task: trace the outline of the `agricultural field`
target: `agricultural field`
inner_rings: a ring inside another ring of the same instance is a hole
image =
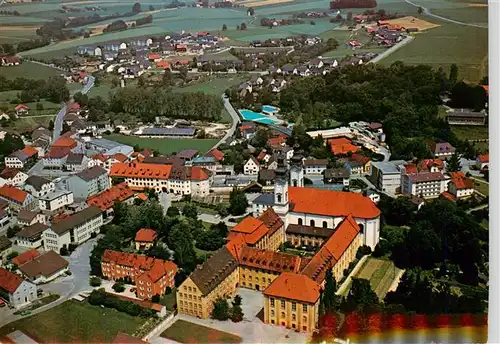
[[[46,79],[53,76],[59,76],[63,73],[59,70],[31,62],[27,61],[29,62],[24,62],[17,66],[0,67],[0,75],[10,79],[14,79],[20,77],[35,79]]]
[[[488,140],[488,126],[468,126],[454,125],[456,126],[451,126],[452,130],[457,136],[459,139],[466,140]]]
[[[70,300],[48,310],[25,319],[21,319],[0,328],[0,336],[6,335],[16,330],[20,330],[38,342],[43,343],[50,343],[91,342],[95,343],[102,342],[111,342],[119,331],[120,332],[131,334],[141,326],[145,321],[143,318],[131,316],[113,309],[103,308],[91,305],[85,302],[81,303],[73,300]]]
[[[200,343],[241,343],[241,337],[204,326],[182,320],[178,320],[160,335],[162,337],[167,338],[176,341],[176,342],[193,344]]]
[[[149,149],[158,150],[163,155],[168,155],[187,149],[196,149],[200,151],[200,154],[203,154],[210,150],[218,141],[214,139],[168,139],[142,138],[117,134],[112,134],[105,137],[107,138],[124,144],[133,145],[131,146],[138,145],[143,149]]]
[[[391,261],[372,258],[371,257],[366,260],[361,268],[358,272],[354,277],[361,278],[369,280],[372,288],[379,298],[383,299],[389,290],[390,287],[394,280],[395,276],[398,276],[399,270]]]

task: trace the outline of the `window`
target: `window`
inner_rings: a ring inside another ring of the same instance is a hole
[[[296,319],[296,315],[294,314],[292,314],[292,321],[295,321]]]
[[[307,326],[303,326],[303,331],[307,331]]]
[[[305,303],[303,306],[303,312],[307,312],[307,306]]]
[[[281,317],[285,318],[283,317],[285,317],[285,313],[283,312],[281,312]]]
[[[303,322],[307,322],[307,317],[305,316],[303,316]]]
[[[275,306],[275,301],[272,297],[270,300],[270,304],[272,308],[273,307]]]
[[[292,302],[292,311],[296,311],[296,302]]]
[[[270,313],[272,317],[273,316],[275,315],[275,311],[273,310],[272,309]]]
[[[282,195],[281,194],[277,194],[277,203],[281,203],[282,199]]]
[[[302,225],[303,223],[302,219],[300,217],[298,220],[298,225]]]
[[[285,301],[282,300],[281,303],[281,308],[285,308]]]
[[[314,220],[310,220],[310,225],[311,227],[315,227],[315,221]]]
[[[323,228],[327,228],[327,221],[323,221],[323,225],[322,223]]]

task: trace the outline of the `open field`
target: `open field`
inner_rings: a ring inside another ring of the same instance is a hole
[[[486,196],[490,195],[489,194],[489,185],[488,183],[477,178],[473,178],[474,184],[474,189]]]
[[[131,334],[145,322],[145,319],[138,317],[134,317],[124,313],[111,309],[92,306],[85,302],[80,303],[71,299],[47,311],[16,321],[5,326],[0,329],[0,337],[16,330],[20,330],[40,343],[62,343],[91,342],[95,343],[102,342],[111,342],[119,331],[120,332]]]
[[[138,145],[142,148],[156,149],[162,154],[167,155],[187,149],[196,149],[200,151],[200,154],[204,154],[214,146],[219,141],[214,139],[166,139],[142,138],[117,134],[111,134],[105,138],[130,145]]]
[[[0,75],[10,79],[13,79],[18,77],[22,77],[36,79],[46,79],[52,76],[59,76],[63,73],[56,69],[48,67],[31,62],[24,62],[17,66],[0,67]]]
[[[246,7],[258,7],[272,5],[276,5],[284,3],[293,2],[295,1],[293,0],[264,0],[260,1],[254,1],[242,4]]]
[[[387,293],[393,281],[399,270],[394,265],[391,261],[372,258],[368,258],[364,263],[362,267],[356,275],[355,277],[369,280],[372,288],[379,298],[383,299]]]
[[[242,339],[235,335],[210,328],[182,320],[178,320],[160,335],[163,337],[182,343],[187,343],[191,344],[200,343],[241,343]]]
[[[459,78],[472,82],[478,82],[483,76],[487,75],[488,33],[487,29],[465,26],[432,19],[427,20],[438,23],[442,26],[415,35],[415,39],[411,43],[406,45],[381,61],[382,65],[389,65],[396,61],[403,61],[407,64],[427,64],[436,69],[442,67],[447,72],[453,63],[457,64],[459,71]]]
[[[400,25],[406,28],[417,28],[420,30],[418,31],[423,31],[434,28],[439,27],[440,25],[433,23],[427,21],[419,18],[416,18],[412,16],[405,16],[407,17],[396,18],[398,19],[386,20],[392,25]]]
[[[488,126],[467,126],[455,125],[451,126],[452,130],[457,136],[459,138],[463,140],[483,140],[488,139]]]
[[[41,126],[48,128],[50,121],[55,119],[56,115],[55,113],[53,116],[51,115],[40,117],[30,117],[30,116],[17,119],[8,127],[5,129],[11,129],[17,132],[21,133],[26,132],[30,132],[36,129]]]
[[[488,21],[488,7],[467,6],[462,8],[444,9],[432,10],[432,13],[443,17],[462,22],[467,23],[481,25],[487,25]]]
[[[245,75],[238,74],[233,76],[218,78],[217,77],[207,81],[201,83],[197,83],[184,87],[174,89],[174,92],[184,92],[182,93],[191,92],[203,92],[208,94],[217,95],[222,95],[226,89],[239,84],[243,82],[248,79]]]

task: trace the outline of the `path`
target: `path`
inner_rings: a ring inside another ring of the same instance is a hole
[[[437,15],[432,13],[429,9],[417,4],[416,4],[409,0],[405,0],[405,2],[413,6],[418,8],[422,8],[424,14],[441,20],[461,25],[473,27],[483,28],[487,29],[489,27],[488,26],[476,24],[467,23],[451,19]]]
[[[222,96],[223,103],[225,108],[231,117],[232,119],[232,123],[231,127],[227,132],[225,135],[212,149],[216,148],[221,144],[225,142],[228,138],[233,137],[234,134],[236,129],[237,124],[241,121],[238,114],[229,101],[229,100],[224,93]]]
[[[396,44],[390,48],[386,50],[369,61],[368,63],[376,63],[393,53],[412,41],[415,38],[412,36],[408,36],[400,42]]]
[[[489,203],[485,203],[487,204],[483,204],[473,208],[467,210],[466,212],[470,214],[473,211],[479,210],[489,207]]]

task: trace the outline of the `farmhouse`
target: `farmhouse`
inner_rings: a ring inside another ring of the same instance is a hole
[[[27,115],[29,112],[29,107],[27,105],[23,104],[18,104],[14,109],[18,117],[23,115]]]
[[[486,114],[483,112],[474,112],[469,110],[461,109],[460,110],[456,110],[447,114],[447,122],[451,125],[486,125]]]

